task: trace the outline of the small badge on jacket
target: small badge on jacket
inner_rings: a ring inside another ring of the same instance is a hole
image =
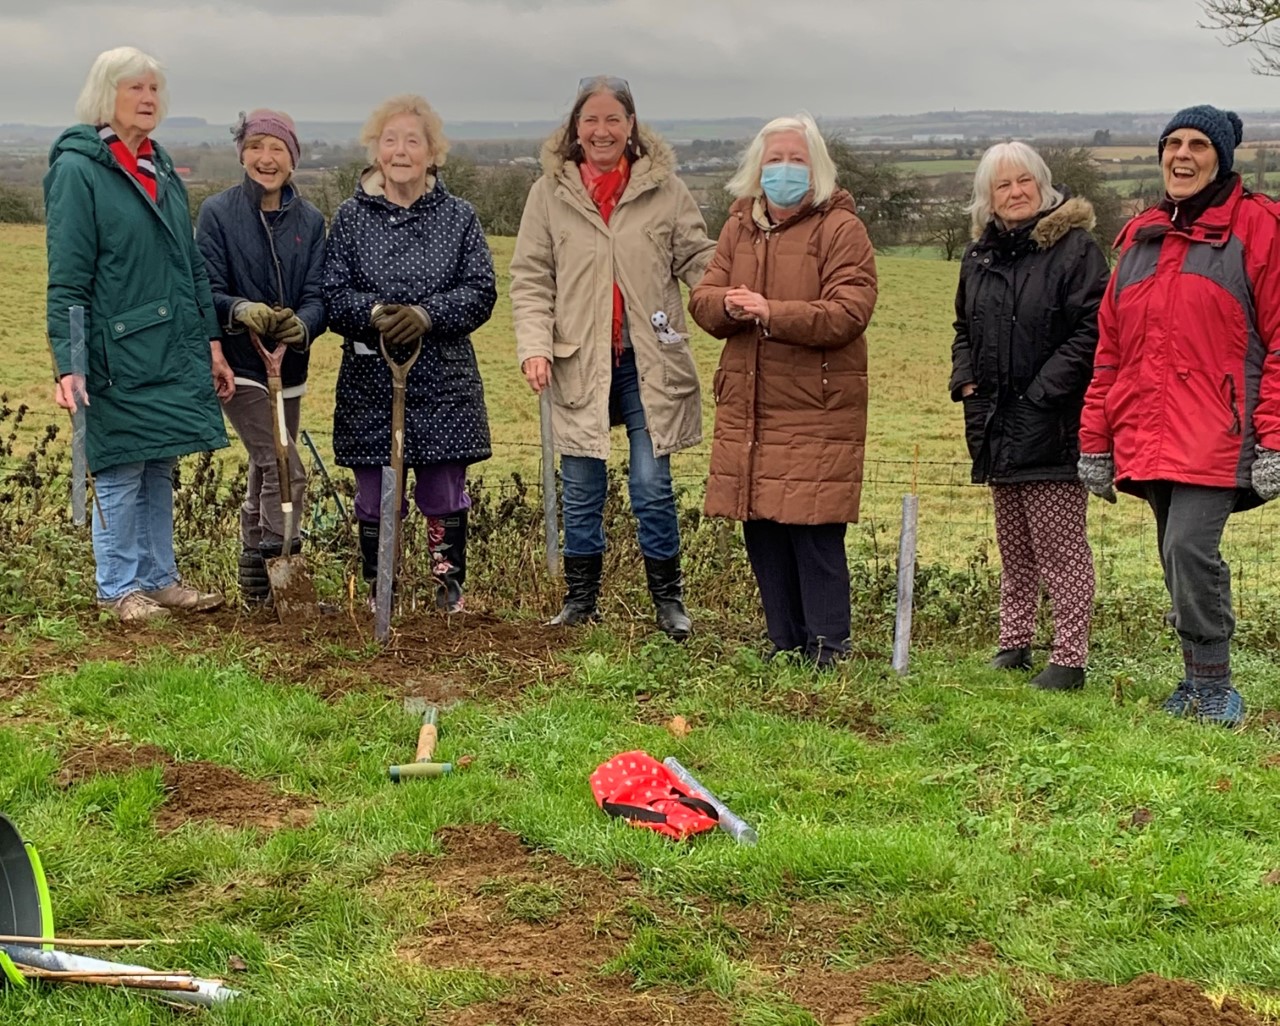
[[[665,344],[676,344],[686,340],[689,336],[674,330],[669,321],[667,314],[660,309],[651,316],[651,323],[655,330],[656,336],[659,342]]]

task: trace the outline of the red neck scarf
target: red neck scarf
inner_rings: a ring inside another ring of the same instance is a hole
[[[629,182],[630,174],[629,162],[624,154],[617,166],[609,172],[599,172],[584,160],[579,166],[581,179],[607,226],[611,215]],[[624,320],[624,301],[619,287],[615,281],[613,285],[613,307],[611,339],[615,365],[619,362],[623,348],[622,339],[622,328]]]
[[[135,156],[109,125],[102,125],[98,130],[100,138],[105,142],[121,167],[143,187],[154,203],[157,199],[157,185],[154,161],[154,150],[149,137],[144,137]]]

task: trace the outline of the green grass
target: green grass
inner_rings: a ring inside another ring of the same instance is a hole
[[[457,895],[402,868],[436,864],[440,827],[494,822],[538,849],[618,883],[603,908],[561,874],[476,881],[494,932],[551,930],[585,915],[599,943],[584,978],[559,985],[571,994],[612,986],[675,1010],[697,1001],[738,1026],[812,1026],[818,1019],[786,995],[812,971],[848,974],[878,960],[915,955],[939,967],[932,981],[878,988],[869,996],[878,1026],[1026,1025],[1026,999],[1074,979],[1122,982],[1147,971],[1187,978],[1280,1016],[1280,888],[1264,882],[1279,866],[1280,730],[1260,716],[1237,734],[1170,720],[1156,709],[1181,669],[1170,637],[1156,633],[1161,590],[1150,518],[1135,500],[1089,507],[1101,592],[1089,688],[1080,695],[1042,695],[983,666],[992,610],[957,589],[994,559],[988,494],[967,484],[959,413],[946,395],[956,265],[898,255],[880,258],[880,301],[871,334],[872,382],[864,521],[850,536],[850,557],[872,577],[894,563],[901,494],[919,488],[922,560],[917,610],[936,638],[902,679],[884,669],[889,637],[858,595],[861,658],[824,677],[734,647],[752,626],[715,621],[685,648],[636,632],[634,610],[583,636],[563,664],[473,659],[428,670],[402,652],[397,680],[440,671],[467,680],[478,696],[445,713],[438,757],[475,756],[474,766],[449,778],[391,787],[384,769],[411,751],[417,722],[376,689],[325,702],[276,660],[269,634],[125,633],[72,610],[85,584],[68,576],[62,606],[6,622],[0,657],[0,806],[42,850],[61,932],[179,938],[180,946],[139,952],[135,960],[226,976],[246,997],[203,1017],[207,1022],[267,1026],[448,1023],[462,1006],[517,1000],[528,985],[509,972],[402,957],[425,932],[469,929]],[[158,833],[164,775],[155,766],[58,788],[55,774],[67,751],[103,740],[161,746],[176,759],[219,762],[317,807],[311,825],[263,832],[192,823]],[[586,779],[600,761],[635,747],[678,757],[761,832],[754,850],[713,833],[680,845],[604,817],[594,806]],[[9,402],[28,401],[49,412],[40,230],[0,228],[0,336]],[[1280,706],[1280,671],[1271,659],[1276,515],[1266,508],[1233,519],[1227,538],[1246,643],[1235,664],[1254,712]],[[476,339],[498,449],[487,476],[536,467],[536,405],[516,370],[506,298]],[[145,998],[66,987],[0,991],[0,1022],[140,1024],[171,1022],[171,1012]],[[799,953],[771,953],[759,918],[788,930],[792,908],[830,912],[841,924]],[[305,420],[325,442],[338,349],[329,338],[318,345]],[[380,652],[351,642],[314,641],[316,663],[360,675]],[[686,500],[695,503],[706,467],[707,445],[674,463]],[[704,381],[709,381],[717,345],[694,335]],[[966,965],[964,955],[977,941],[994,946],[994,964]],[[505,298],[511,240],[492,240]],[[663,725],[678,713],[694,730],[678,740]],[[533,1005],[526,1022],[568,1021]],[[529,608],[505,611],[538,631]]]
[[[413,719],[379,698],[357,695],[330,706],[298,687],[261,681],[229,649],[196,656],[157,648],[135,664],[92,663],[50,676],[24,703],[26,726],[0,728],[0,805],[39,845],[51,878],[59,929],[70,934],[176,936],[181,946],[147,953],[147,961],[221,975],[233,953],[251,966],[233,981],[247,998],[208,1016],[216,1023],[419,1022],[422,1009],[490,998],[507,984],[483,973],[424,970],[394,957],[401,940],[449,914],[438,902],[398,900],[369,887],[397,854],[434,852],[433,832],[444,824],[493,821],[578,865],[633,872],[670,910],[633,921],[622,950],[599,968],[644,988],[708,992],[744,1022],[805,1022],[769,997],[771,969],[753,960],[736,935],[709,927],[718,913],[810,900],[849,910],[851,924],[821,957],[840,970],[910,951],[943,964],[980,940],[995,945],[1000,972],[953,975],[880,993],[879,1025],[1023,1022],[1011,971],[1025,981],[1082,978],[1123,981],[1149,970],[1232,992],[1280,990],[1280,890],[1261,881],[1280,861],[1273,825],[1280,774],[1264,762],[1280,745],[1269,727],[1234,734],[1172,721],[1152,709],[1172,680],[1173,653],[1105,660],[1110,675],[1128,680],[1118,702],[1103,671],[1084,695],[1045,696],[983,667],[980,654],[925,653],[908,679],[888,678],[874,665],[851,665],[830,678],[740,657],[717,659],[718,647],[697,641],[686,651],[662,641],[626,651],[598,631],[562,681],[532,687],[518,704],[468,703],[445,716],[440,756],[476,755],[470,772],[419,786],[389,786],[384,768],[412,746]],[[62,792],[51,782],[61,751],[100,736],[160,745],[181,759],[211,759],[320,803],[313,826],[266,835],[192,824],[160,836],[150,821],[162,798],[158,769],[92,779]],[[634,746],[679,757],[760,830],[759,848],[738,848],[720,833],[680,845],[602,817],[591,800],[586,777],[599,762]],[[0,993],[3,1021],[151,1023],[163,1014],[129,997],[66,990]],[[491,889],[512,921],[554,922],[574,901],[551,880]],[[837,716],[796,716],[785,711],[793,695],[812,695],[830,711],[855,701],[874,733],[852,732]],[[1280,673],[1266,658],[1246,657],[1240,669],[1257,704],[1280,703]],[[696,728],[677,741],[660,724],[678,712]],[[1151,811],[1150,823],[1132,825],[1138,808]]]

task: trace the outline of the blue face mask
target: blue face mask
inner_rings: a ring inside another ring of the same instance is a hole
[[[785,162],[766,165],[761,172],[761,185],[765,195],[771,203],[780,208],[789,208],[799,204],[809,190],[810,186],[809,167]]]

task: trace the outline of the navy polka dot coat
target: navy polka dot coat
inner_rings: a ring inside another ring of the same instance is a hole
[[[483,386],[469,334],[489,320],[497,296],[492,257],[476,213],[469,203],[448,193],[440,180],[408,209],[389,202],[383,193],[381,172],[373,168],[364,175],[353,197],[341,204],[332,223],[326,255],[323,286],[330,328],[343,336],[343,352],[337,385],[333,440],[336,463],[348,467],[390,465],[391,375],[379,351],[379,337],[369,320],[376,303],[418,304],[428,312],[432,326],[422,340],[422,352],[406,379],[405,465],[447,462],[475,463],[492,455]]]

